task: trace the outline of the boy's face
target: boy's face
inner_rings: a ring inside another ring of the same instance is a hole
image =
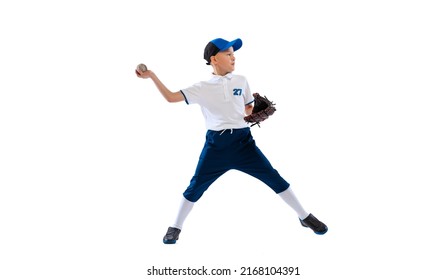
[[[225,75],[234,71],[235,67],[235,58],[234,54],[233,47],[231,47],[228,49],[220,52],[211,58],[212,63],[214,66],[218,75]]]

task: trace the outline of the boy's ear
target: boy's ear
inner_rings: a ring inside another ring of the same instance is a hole
[[[211,56],[210,58],[210,62],[215,64],[217,62],[216,57],[217,56]]]

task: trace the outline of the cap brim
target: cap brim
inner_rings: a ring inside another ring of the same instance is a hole
[[[230,49],[228,48],[233,47],[233,51],[236,51],[242,47],[242,40],[238,38],[239,39],[236,39],[228,43],[225,47],[225,48],[222,49],[222,51],[225,50]]]

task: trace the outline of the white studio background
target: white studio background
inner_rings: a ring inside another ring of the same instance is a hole
[[[243,266],[299,266],[301,279],[445,279],[446,273],[441,260],[445,257],[444,190],[447,185],[446,84],[447,70],[446,9],[442,1],[199,1],[3,1],[0,5],[0,222],[0,279],[182,279],[178,276],[151,277],[145,274],[150,267],[195,268],[201,267],[238,269]],[[202,58],[204,45],[215,37],[242,38],[244,45],[237,53],[236,73],[246,75],[253,91],[262,93],[277,103],[278,110],[275,116],[252,130],[258,144],[276,168],[291,184],[304,206],[330,226],[327,235],[319,236],[300,226],[294,213],[263,184],[238,172],[230,172],[217,181],[197,204],[186,222],[179,242],[173,246],[162,245],[162,237],[173,220],[182,193],[192,176],[204,141],[205,129],[199,107],[166,103],[150,80],[138,79],[134,73],[135,66],[143,61],[173,91],[207,78],[211,71]],[[229,279],[246,278],[235,273]]]

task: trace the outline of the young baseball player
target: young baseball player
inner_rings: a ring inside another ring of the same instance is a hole
[[[205,121],[207,130],[205,143],[194,174],[189,185],[184,192],[177,216],[173,224],[169,227],[162,241],[166,244],[175,244],[183,227],[184,222],[194,205],[213,182],[226,172],[232,169],[240,171],[255,177],[267,185],[297,213],[301,225],[309,228],[319,235],[325,234],[328,230],[327,226],[305,210],[296,197],[289,184],[272,166],[269,161],[257,146],[251,134],[249,125],[244,121],[244,117],[252,112],[254,100],[247,81],[244,76],[232,74],[235,68],[235,57],[234,52],[242,47],[242,39],[230,41],[218,38],[207,43],[204,52],[204,59],[213,69],[212,75],[209,80],[200,82],[179,91],[172,92],[163,84],[152,70],[143,71],[137,68],[136,73],[138,77],[146,79],[150,78],[163,96],[168,102],[179,102],[184,101],[188,104],[198,104],[201,108]]]

